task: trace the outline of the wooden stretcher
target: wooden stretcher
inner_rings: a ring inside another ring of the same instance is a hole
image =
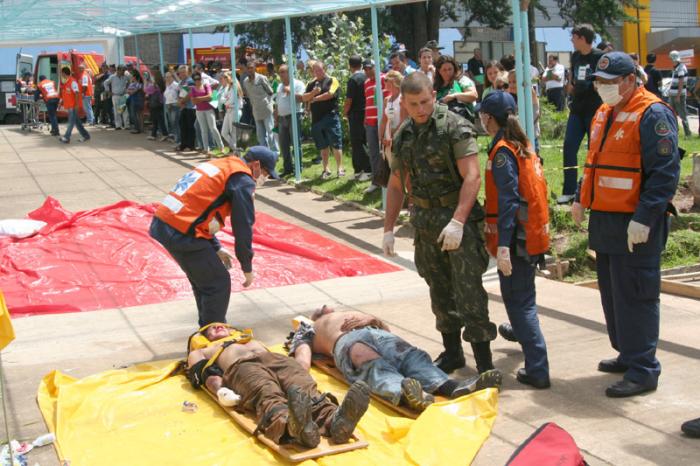
[[[290,462],[298,462],[321,457],[350,451],[367,447],[368,443],[354,434],[349,442],[345,444],[333,444],[330,439],[322,436],[319,444],[316,448],[310,449],[294,444],[287,444],[281,445],[276,443],[261,433],[257,433],[257,439],[266,446],[286,460]],[[233,407],[226,407],[220,404],[216,395],[205,388],[203,391],[207,393],[233,420],[237,424],[251,435],[255,432],[257,425],[254,419],[249,415],[239,412]]]
[[[312,364],[322,371],[338,380],[347,384],[346,380],[340,371],[336,366],[332,358],[322,355],[314,354],[312,358]],[[390,409],[408,418],[416,419],[421,413],[404,406],[392,404],[390,401],[375,394],[371,393],[372,398]],[[304,316],[297,316],[292,321],[293,329],[296,331],[301,321],[313,326],[313,321]],[[440,396],[435,396],[436,402],[448,400]]]

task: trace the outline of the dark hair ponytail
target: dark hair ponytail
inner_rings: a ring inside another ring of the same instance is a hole
[[[496,120],[500,127],[505,131],[503,136],[505,140],[513,144],[518,148],[518,153],[516,155],[523,157],[528,157],[532,155],[530,148],[530,142],[525,132],[521,126],[517,115],[513,113],[509,113],[505,121],[498,119]]]

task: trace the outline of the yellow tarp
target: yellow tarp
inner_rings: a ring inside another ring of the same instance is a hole
[[[38,402],[50,431],[56,432],[59,457],[70,461],[71,466],[230,465],[248,465],[281,464],[280,459],[235,424],[228,415],[204,393],[193,390],[183,375],[167,377],[176,363],[165,361],[100,373],[78,380],[54,370],[45,376],[39,388]],[[468,465],[489,435],[496,416],[498,394],[495,389],[488,389],[458,399],[433,405],[415,421],[401,417],[374,401],[360,423],[356,432],[370,443],[368,448],[300,463],[304,466],[318,465],[376,465],[380,466],[409,465]],[[342,400],[347,386],[319,371],[311,369],[321,391],[330,391]],[[195,402],[199,408],[195,413],[182,412],[181,407],[184,400]]]
[[[14,340],[15,336],[8,308],[7,307],[2,292],[0,292],[0,350],[4,349],[10,342]]]

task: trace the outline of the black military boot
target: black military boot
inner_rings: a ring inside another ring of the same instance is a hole
[[[490,341],[484,341],[486,342],[471,343],[477,368],[477,370],[480,374],[490,370],[494,369],[490,347]]]
[[[434,361],[435,365],[444,372],[449,374],[455,370],[465,366],[465,360],[459,331],[454,333],[442,333],[443,344],[445,349]]]

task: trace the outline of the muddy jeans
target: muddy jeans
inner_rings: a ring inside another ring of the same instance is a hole
[[[340,337],[335,344],[334,357],[336,367],[341,371],[348,382],[352,383],[357,380],[363,380],[369,385],[371,392],[388,400],[394,405],[398,405],[401,399],[401,383],[404,378],[413,378],[420,382],[425,392],[432,393],[448,380],[448,375],[434,365],[430,357],[426,352],[411,345],[401,338],[387,331],[373,328],[362,328],[348,333]],[[356,343],[363,343],[382,357],[368,362],[358,368],[354,367],[349,354],[351,347]]]
[[[286,432],[288,415],[286,390],[296,384],[314,400],[312,417],[320,429],[322,436],[327,433],[332,417],[338,407],[318,392],[316,383],[309,373],[293,358],[272,352],[258,354],[236,362],[226,370],[223,377],[224,385],[241,396],[240,406],[246,411],[254,413],[258,424],[268,416],[262,430],[268,438],[278,443]]]

